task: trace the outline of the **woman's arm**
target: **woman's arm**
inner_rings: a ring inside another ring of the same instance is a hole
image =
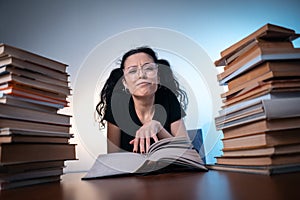
[[[171,124],[171,131],[172,135],[176,137],[179,136],[183,136],[188,137],[188,134],[186,129],[185,124],[183,120],[184,119],[180,119],[176,121]]]
[[[113,124],[109,122],[107,122],[107,153],[110,153],[117,152],[121,151],[120,144],[121,136],[121,132],[119,128]]]
[[[171,124],[171,133],[170,133],[162,127],[160,131],[159,131],[157,135],[158,135],[159,139],[161,139],[171,137],[184,136],[188,136],[187,132],[183,119],[179,119]]]

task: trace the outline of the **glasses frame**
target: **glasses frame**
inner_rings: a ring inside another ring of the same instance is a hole
[[[143,76],[144,75],[146,74],[146,76],[151,78],[157,76],[158,72],[158,64],[156,63],[145,63],[145,64],[139,67],[136,66],[128,67],[132,69],[133,68],[137,70],[135,72],[134,70],[130,72],[130,69],[128,70],[123,69],[124,75],[131,79],[137,79],[142,71]],[[151,67],[149,65],[153,66],[152,71],[147,71],[147,67]],[[154,74],[151,74],[152,73]]]

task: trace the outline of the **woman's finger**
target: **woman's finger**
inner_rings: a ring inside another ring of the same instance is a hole
[[[150,147],[150,138],[148,136],[146,139],[146,152],[148,152]]]
[[[155,133],[152,137],[156,143],[157,142],[159,141]]]
[[[133,151],[135,153],[139,152],[138,151],[139,138],[135,138],[134,140],[134,144]]]
[[[140,138],[139,140],[140,142],[139,143],[140,147],[140,151],[141,153],[145,153],[145,140],[144,142],[145,139],[144,138]]]

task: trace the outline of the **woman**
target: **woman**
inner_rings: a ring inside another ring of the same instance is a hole
[[[185,114],[184,110],[187,104],[187,97],[185,92],[179,88],[179,84],[174,78],[171,68],[166,60],[158,60],[156,54],[151,48],[145,47],[140,47],[129,51],[123,55],[120,66],[112,71],[103,88],[100,95],[100,102],[96,105],[96,110],[100,118],[100,124],[104,126],[104,119],[107,123],[108,153],[124,150],[143,153],[147,152],[151,143],[155,142],[163,138],[171,137],[184,136],[188,137],[183,118]]]

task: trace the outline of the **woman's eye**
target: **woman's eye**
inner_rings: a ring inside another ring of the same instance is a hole
[[[147,67],[143,69],[146,71],[153,71],[154,68],[151,66],[147,66]]]
[[[127,72],[130,74],[135,74],[137,71],[137,69],[132,69]]]

